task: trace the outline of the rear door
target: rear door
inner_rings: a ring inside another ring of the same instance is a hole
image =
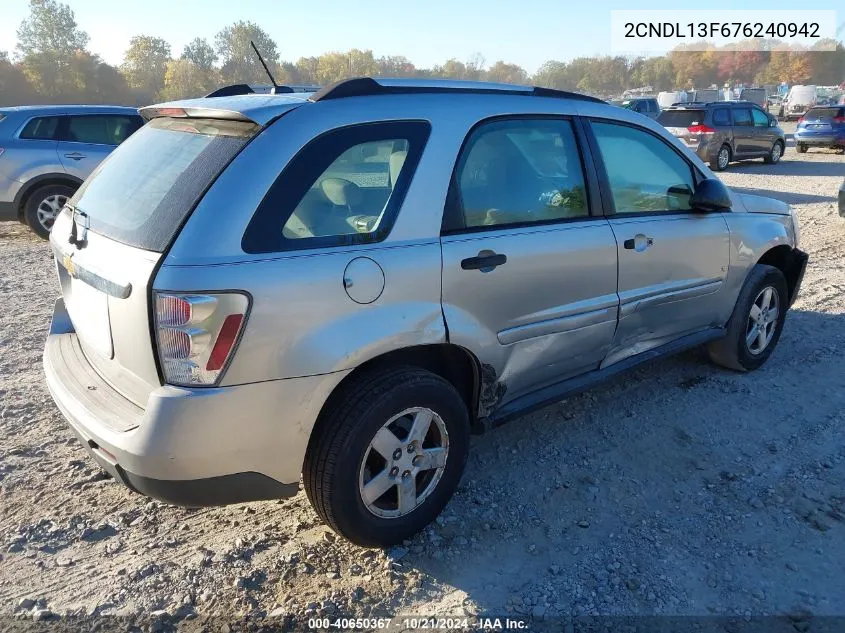
[[[619,324],[605,366],[718,323],[718,302],[714,299],[723,286],[729,261],[729,234],[727,225],[721,214],[705,214],[692,211],[688,202],[697,180],[692,166],[674,147],[654,133],[636,126],[603,120],[593,120],[590,125],[593,137],[603,192],[607,192],[605,209],[618,246],[619,273],[618,292],[620,299]]]
[[[737,107],[731,108],[732,120],[732,128],[734,139],[734,153],[737,157],[744,156],[754,155],[759,152],[756,138],[753,120],[750,107]]]
[[[107,162],[100,165],[69,202],[69,207],[58,217],[50,235],[64,300],[85,355],[106,381],[134,403],[144,407],[150,390],[160,384],[151,336],[148,287],[157,264],[185,218],[208,185],[259,129],[255,124],[238,121],[167,119],[156,119],[124,143]]]
[[[127,115],[94,114],[90,115],[71,115],[63,117],[60,125],[58,151],[61,162],[66,171],[82,180],[86,179],[93,171],[112,151],[138,128],[138,117]]]
[[[616,293],[616,245],[607,220],[600,216],[596,188],[588,188],[574,121],[567,118],[511,118],[479,124],[469,135],[457,165],[445,217],[442,241],[443,272],[442,303],[451,342],[475,350],[491,379],[504,388],[496,399],[501,403],[540,387],[597,367],[607,352],[615,330],[618,300]]]

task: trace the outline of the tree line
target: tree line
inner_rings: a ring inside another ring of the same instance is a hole
[[[609,97],[629,88],[651,86],[656,90],[706,88],[713,84],[742,84],[812,83],[831,86],[845,81],[845,48],[837,42],[833,51],[817,50],[830,42],[821,42],[809,50],[789,47],[772,40],[765,51],[746,50],[740,45],[696,51],[680,47],[663,56],[630,58],[618,56],[579,57],[569,61],[547,61],[532,75],[519,65],[499,60],[489,66],[479,53],[464,62],[453,58],[430,68],[419,68],[404,56],[375,56],[371,50],[328,52],[316,57],[301,57],[295,61],[283,60],[275,41],[255,23],[238,21],[220,30],[211,41],[195,37],[177,56],[167,41],[147,34],[131,38],[119,67],[112,66],[88,49],[89,35],[78,26],[72,9],[56,0],[30,0],[30,13],[17,30],[18,42],[15,52],[0,51],[0,106],[34,103],[105,103],[142,105],[160,101],[201,96],[221,86],[236,83],[268,83],[267,76],[249,43],[253,40],[279,83],[324,85],[352,76],[433,77],[536,85]]]

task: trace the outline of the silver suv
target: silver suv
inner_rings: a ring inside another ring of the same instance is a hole
[[[789,207],[779,201],[729,192],[700,159],[654,121],[588,97],[527,86],[361,79],[345,81],[312,94],[250,95],[176,102],[142,109],[149,122],[107,159],[83,185],[57,220],[51,236],[61,288],[43,358],[47,384],[59,408],[94,459],[118,480],[142,493],[188,507],[292,496],[303,478],[307,496],[324,521],[353,542],[371,546],[400,542],[436,518],[457,487],[469,453],[469,435],[543,406],[652,359],[706,343],[716,363],[742,372],[760,367],[771,355],[802,279],[808,256],[797,249],[799,226]]]
[[[24,106],[20,107],[0,108],[0,220],[19,220],[26,223],[39,236],[46,239],[57,214],[79,186],[114,148],[144,124],[135,108],[111,106]]]

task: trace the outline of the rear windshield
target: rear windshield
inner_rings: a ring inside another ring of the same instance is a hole
[[[259,129],[254,123],[205,119],[185,119],[157,118],[143,127],[115,150],[93,173],[73,198],[71,205],[88,215],[90,230],[128,245],[162,253],[203,193],[230,161]]]
[[[695,100],[698,101],[706,102],[719,101],[719,90],[702,90],[695,93]]]
[[[812,108],[804,115],[804,119],[818,119],[827,120],[842,116],[845,109],[833,107],[834,108]]]
[[[704,110],[664,110],[659,116],[657,121],[666,127],[689,127],[695,125],[703,124],[705,115]]]

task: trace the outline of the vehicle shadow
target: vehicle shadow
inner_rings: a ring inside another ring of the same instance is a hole
[[[768,164],[762,161],[754,160],[755,161],[739,162],[731,165],[728,169],[733,172],[752,174],[786,176],[825,176],[845,178],[845,160],[838,162],[821,162],[797,160],[787,160],[774,164]]]
[[[741,194],[748,194],[772,198],[779,200],[785,203],[793,205],[804,204],[809,204],[821,202],[835,202],[837,199],[837,191],[833,190],[830,196],[806,194],[788,191],[780,191],[763,189],[740,187],[732,187],[732,190]]]
[[[835,580],[783,572],[783,557],[805,528],[760,529],[792,513],[789,497],[779,505],[762,490],[783,486],[782,473],[836,453],[842,444],[841,425],[836,422],[845,406],[845,357],[845,315],[791,310],[778,348],[764,368],[745,374],[712,366],[701,349],[655,363],[473,439],[467,470],[455,497],[434,524],[406,544],[410,553],[394,565],[406,572],[415,569],[458,591],[443,607],[481,615],[520,616],[552,622],[579,614],[701,614],[705,604],[718,604],[727,610],[748,608],[750,592],[765,578],[778,578],[777,597],[808,589],[821,600],[836,600]],[[763,547],[766,557],[751,557]],[[766,613],[766,602],[754,610]]]

